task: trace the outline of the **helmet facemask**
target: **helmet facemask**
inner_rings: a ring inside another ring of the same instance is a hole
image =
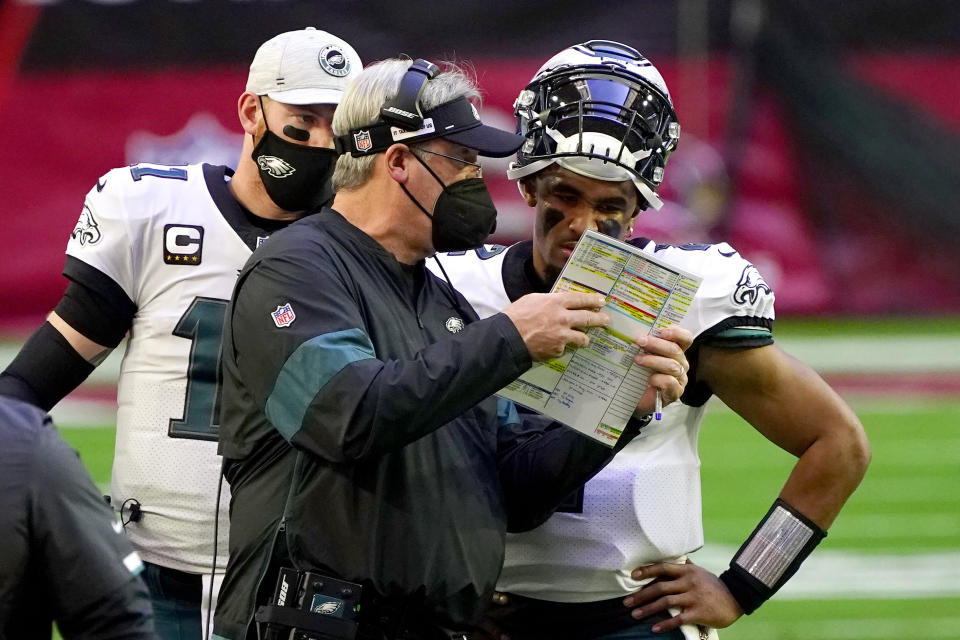
[[[514,104],[519,133],[527,138],[507,174],[512,180],[533,174],[554,163],[586,177],[611,181],[631,180],[641,195],[641,207],[661,208],[662,202],[655,192],[663,178],[664,166],[670,154],[677,146],[680,130],[669,96],[652,83],[625,66],[604,57],[602,64],[565,64],[540,72],[521,93]],[[633,63],[639,68],[652,66],[637,53],[642,63]],[[581,55],[581,44],[573,55]]]

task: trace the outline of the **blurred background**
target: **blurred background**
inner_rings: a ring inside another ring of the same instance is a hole
[[[250,61],[260,43],[280,32],[312,25],[349,40],[366,63],[396,54],[471,62],[485,94],[484,120],[512,128],[512,101],[541,64],[557,51],[588,39],[614,39],[639,48],[664,74],[683,128],[679,146],[666,168],[663,210],[642,213],[635,232],[665,243],[727,241],[758,267],[777,294],[777,339],[785,349],[815,366],[854,406],[871,435],[876,457],[866,480],[812,560],[778,598],[722,635],[727,638],[960,638],[960,329],[960,4],[951,0],[794,1],[726,0],[403,2],[244,0],[7,0],[0,5],[0,140],[7,150],[0,178],[1,218],[8,249],[0,253],[0,363],[4,365],[64,292],[63,252],[86,193],[109,168],[144,161],[175,164],[202,161],[235,166],[242,135],[235,112]],[[700,561],[720,569],[772,501],[792,463],[721,406],[712,407],[702,442],[707,544]],[[54,413],[101,483],[109,481],[116,355]],[[500,211],[497,243],[527,238],[533,217],[503,174],[507,161],[493,161],[485,173]]]
[[[63,250],[86,193],[109,168],[145,161],[175,164],[202,161],[234,165],[242,136],[235,109],[250,60],[260,43],[279,32],[312,24],[346,38],[367,62],[402,53],[417,57],[471,61],[485,90],[485,119],[512,127],[512,101],[541,64],[559,49],[596,37],[630,43],[650,58],[666,78],[684,130],[679,147],[669,162],[663,193],[670,204],[664,211],[642,214],[642,233],[663,242],[726,240],[755,263],[775,290],[780,315],[960,313],[960,43],[960,6],[948,0],[884,0],[833,2],[764,2],[760,0],[634,0],[627,2],[413,2],[197,0],[12,1],[0,7],[0,137],[7,149],[0,185],[4,206],[0,214],[10,250],[0,253],[0,327],[33,326],[61,295]],[[492,170],[492,189],[502,212],[496,241],[506,243],[526,236],[530,215],[501,171]]]

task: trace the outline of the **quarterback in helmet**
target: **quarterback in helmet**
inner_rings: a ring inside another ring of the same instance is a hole
[[[667,86],[658,70],[634,48],[615,42],[593,40],[563,50],[544,64],[514,102],[519,131],[526,139],[508,173],[537,215],[530,242],[437,256],[455,285],[483,316],[494,314],[525,293],[549,290],[583,232],[590,228],[631,243],[677,267],[703,276],[703,282],[681,326],[695,337],[687,355],[689,380],[680,402],[673,403],[557,513],[533,531],[508,535],[506,558],[488,628],[513,638],[708,638],[772,596],[815,547],[865,473],[870,448],[858,418],[812,369],[782,352],[773,341],[774,295],[757,270],[726,243],[665,245],[632,232],[663,204],[657,194],[669,157],[680,141],[680,127]],[[715,394],[774,444],[799,458],[768,514],[757,513],[759,524],[719,577],[687,561],[688,555],[703,546],[697,440],[708,398]]]

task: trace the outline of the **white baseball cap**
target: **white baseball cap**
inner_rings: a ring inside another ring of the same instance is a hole
[[[278,102],[295,105],[318,104],[339,104],[346,86],[362,69],[362,62],[355,50],[345,41],[327,32],[310,27],[301,30],[286,32],[273,37],[259,47],[250,66],[246,90],[259,95],[265,95]]]

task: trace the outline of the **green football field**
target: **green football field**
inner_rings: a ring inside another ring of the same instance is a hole
[[[828,536],[785,588],[753,615],[743,618],[721,633],[722,640],[895,640],[960,639],[960,395],[932,397],[901,392],[894,386],[878,395],[846,397],[865,424],[873,449],[873,460],[866,478],[831,528]],[[931,371],[954,377],[960,370],[960,318],[816,319],[776,323],[779,344],[824,373],[891,374],[906,385]],[[771,445],[720,403],[712,403],[700,437],[706,546],[692,558],[715,572],[721,570],[767,509],[790,471],[792,458]],[[74,425],[62,432],[78,450],[97,482],[107,488],[115,434],[112,425]]]
[[[960,639],[960,463],[960,398],[945,400],[850,400],[869,433],[874,452],[873,461],[864,481],[813,556],[786,589],[751,616],[745,617],[720,635],[726,640],[800,639],[809,640],[926,639]],[[771,503],[791,467],[793,458],[768,444],[736,415],[719,405],[712,406],[701,435],[706,550],[694,560],[718,571]],[[107,486],[113,449],[113,427],[64,428],[63,435],[77,448],[97,482]],[[841,572],[841,580],[825,575],[820,585],[816,573],[804,576],[804,570],[820,566]],[[802,575],[807,586],[799,594],[787,591]]]

